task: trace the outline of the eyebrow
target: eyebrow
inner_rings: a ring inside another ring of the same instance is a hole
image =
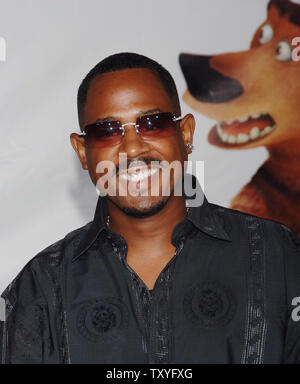
[[[119,120],[119,118],[114,116],[108,116],[104,118],[97,118],[95,121],[95,123],[99,123],[103,122],[114,121]],[[137,112],[141,115],[147,115],[152,114],[157,112],[160,113],[163,111],[159,108],[154,108],[149,110],[143,111],[142,111]]]
[[[96,123],[111,121],[118,120],[116,117],[112,116],[108,116],[104,118],[98,118],[95,120],[95,124]]]
[[[159,108],[155,108],[150,110],[144,111],[140,111],[138,112],[142,115],[146,115],[151,114],[157,112],[161,112],[163,111]]]

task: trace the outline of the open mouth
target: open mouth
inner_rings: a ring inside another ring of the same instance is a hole
[[[265,137],[274,131],[276,127],[275,123],[272,117],[268,114],[254,114],[252,115],[244,116],[240,118],[233,120],[218,122],[213,128],[209,135],[209,141],[215,144],[219,144],[236,145],[240,145],[247,144]]]
[[[159,179],[160,171],[159,173],[160,167],[156,166],[147,167],[143,166],[139,166],[135,167],[130,167],[126,170],[119,173],[119,191],[123,197],[128,195],[137,196],[142,194],[144,196],[149,196],[149,189],[153,189],[158,188]]]

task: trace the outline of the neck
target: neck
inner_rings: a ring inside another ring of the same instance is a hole
[[[133,244],[137,248],[139,243],[144,250],[147,246],[144,244],[171,245],[171,238],[173,230],[177,224],[185,218],[187,212],[185,204],[185,198],[182,196],[172,196],[165,205],[162,210],[150,217],[140,219],[125,214],[115,205],[108,200],[107,202],[110,218],[110,230],[119,234],[127,241],[128,245]]]

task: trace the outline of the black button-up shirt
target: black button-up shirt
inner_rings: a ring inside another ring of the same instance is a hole
[[[175,227],[171,240],[177,249],[174,256],[159,275],[153,290],[149,290],[126,262],[127,244],[124,238],[108,229],[105,220],[108,213],[106,200],[100,196],[94,220],[85,226],[70,233],[63,239],[44,250],[31,260],[1,296],[5,299],[6,315],[1,324],[1,354],[3,363],[244,363],[300,363],[300,239],[284,225],[209,203],[205,197],[201,207],[192,207],[184,220]]]

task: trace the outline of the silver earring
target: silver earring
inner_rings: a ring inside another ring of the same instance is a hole
[[[194,148],[193,144],[189,142],[186,144],[186,147],[190,149],[191,150],[195,149]]]

